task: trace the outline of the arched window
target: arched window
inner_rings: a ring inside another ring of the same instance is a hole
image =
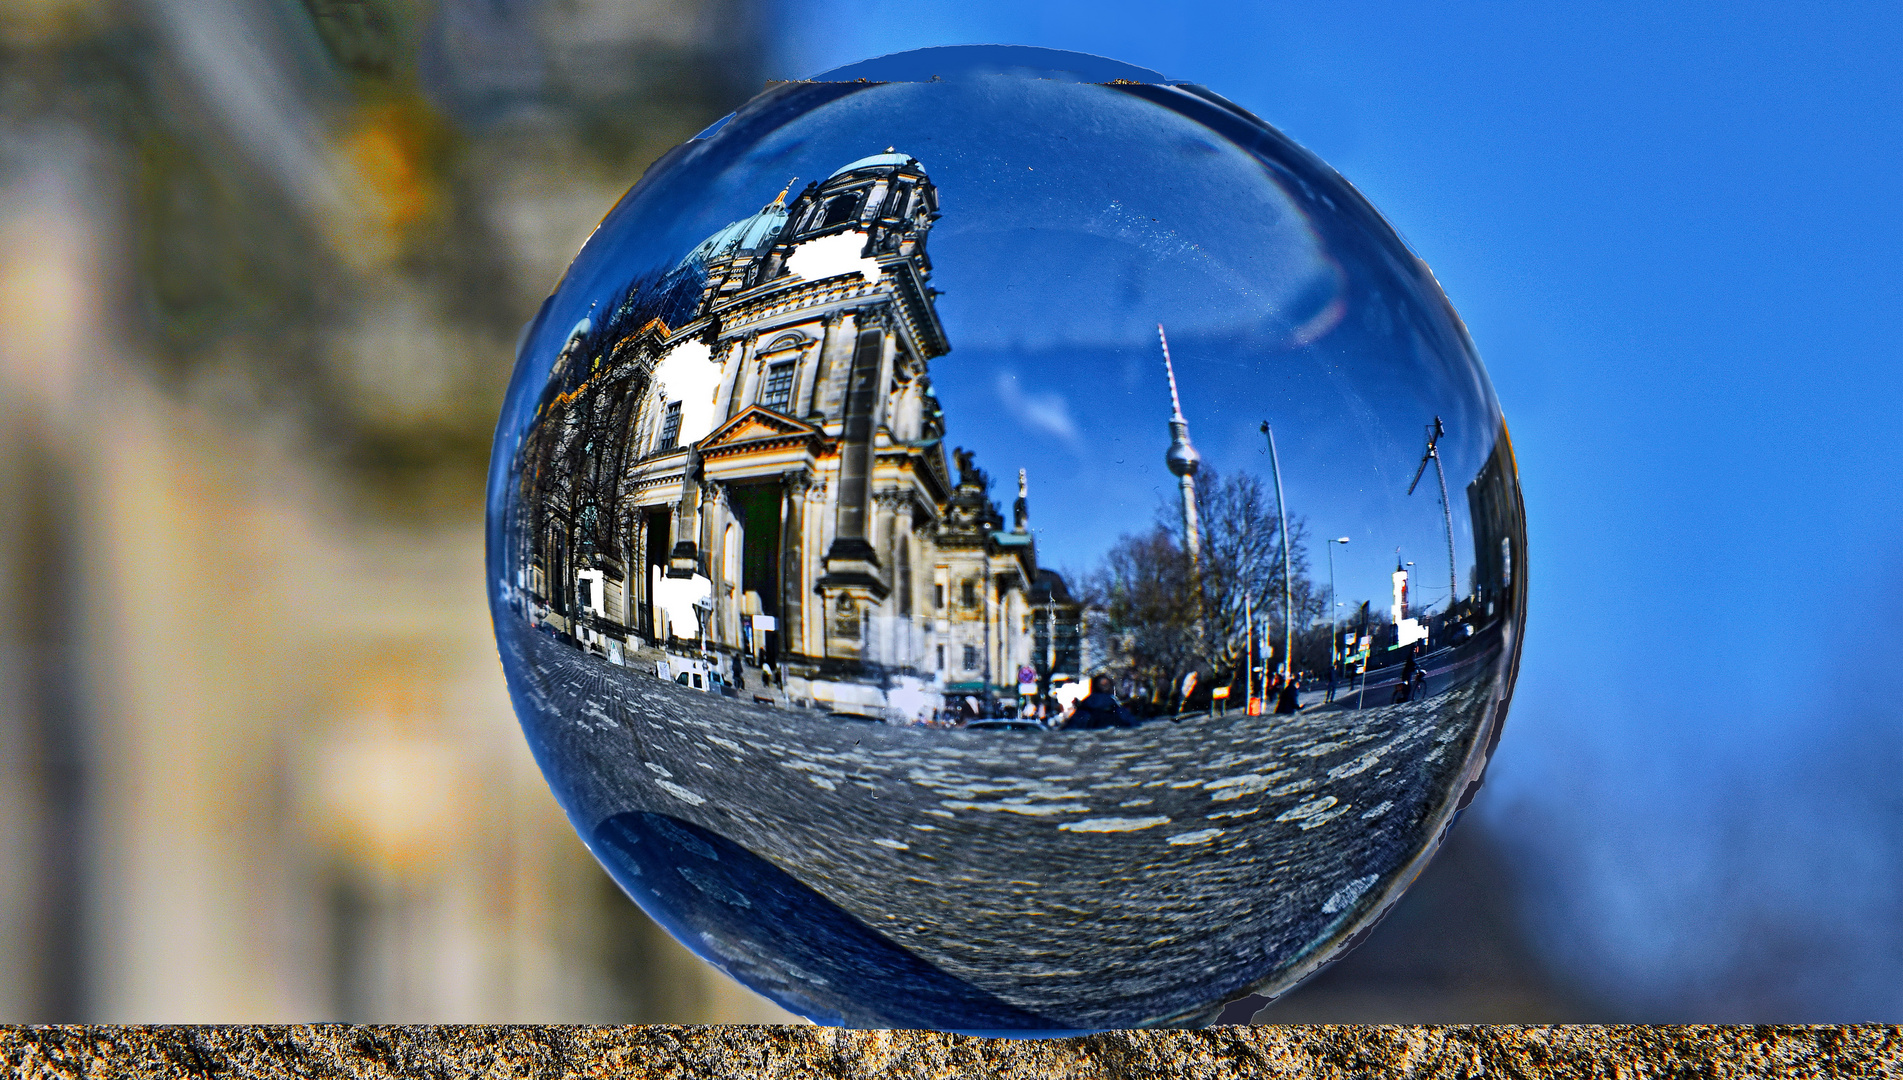
[[[800,334],[790,333],[778,338],[766,349],[759,354],[768,361],[759,388],[758,405],[784,413],[790,413],[799,353],[808,340]]]

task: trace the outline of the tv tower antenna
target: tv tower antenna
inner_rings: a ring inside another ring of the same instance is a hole
[[[1426,448],[1416,474],[1406,493],[1411,496],[1420,481],[1429,462],[1433,463],[1437,474],[1449,560],[1450,590],[1447,607],[1450,614],[1453,610],[1458,594],[1456,562],[1450,510],[1444,473],[1438,449],[1438,440],[1446,433],[1441,418],[1437,415],[1430,424],[1426,425]]]
[[[1186,555],[1190,561],[1192,574],[1198,574],[1200,567],[1200,532],[1196,502],[1195,477],[1200,465],[1200,456],[1190,439],[1187,421],[1182,412],[1164,328],[1159,322],[1158,329],[1171,396],[1172,414],[1168,423],[1172,443],[1166,454],[1166,466],[1178,478],[1182,497]]]

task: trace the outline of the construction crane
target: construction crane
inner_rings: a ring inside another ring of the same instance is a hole
[[[1444,473],[1438,449],[1438,441],[1446,434],[1441,418],[1437,415],[1430,424],[1426,425],[1426,448],[1416,474],[1407,491],[1409,497],[1414,493],[1430,460],[1436,469],[1443,515],[1449,563],[1450,587],[1448,602],[1448,612],[1452,611],[1458,595],[1456,560],[1451,520],[1451,515]]]

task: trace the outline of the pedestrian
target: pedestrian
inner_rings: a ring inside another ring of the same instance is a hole
[[[1282,679],[1274,714],[1279,715],[1287,715],[1296,713],[1299,707],[1297,681],[1291,676]]]
[[[743,661],[740,653],[734,653],[731,658],[731,667],[734,687],[738,690],[745,690]]]
[[[1137,726],[1138,720],[1118,702],[1113,692],[1113,683],[1110,677],[1101,674],[1091,678],[1091,693],[1078,704],[1064,724],[1065,729],[1078,730],[1091,730]]]
[[[1404,703],[1410,700],[1415,686],[1415,677],[1418,669],[1417,656],[1420,647],[1416,645],[1408,654],[1400,680],[1395,689],[1392,700],[1394,704]]]

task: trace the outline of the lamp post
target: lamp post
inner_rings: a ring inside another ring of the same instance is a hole
[[[1250,596],[1245,592],[1243,597],[1244,607],[1245,653],[1245,681],[1244,706],[1246,715],[1256,715],[1252,710],[1255,699],[1254,667],[1255,651],[1252,605]]]
[[[1350,542],[1350,538],[1345,536],[1331,540],[1327,543],[1329,574],[1330,649],[1331,666],[1330,671],[1330,681],[1331,693],[1339,662],[1338,647],[1338,620],[1336,616],[1335,582],[1333,568],[1333,550],[1336,545],[1344,545]]]
[[[982,668],[984,709],[986,718],[990,717],[993,711],[992,678],[991,588],[992,576],[988,546],[984,553],[984,580],[981,593],[984,653]]]
[[[1292,612],[1292,580],[1290,574],[1290,549],[1285,505],[1276,447],[1271,425],[1264,420],[1259,428],[1267,440],[1273,475],[1278,509],[1284,576],[1283,587],[1285,638],[1282,672],[1285,685],[1292,677],[1292,647],[1293,635]]]

